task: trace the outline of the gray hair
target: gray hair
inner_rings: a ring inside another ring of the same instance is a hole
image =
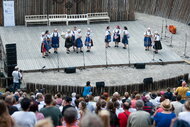
[[[136,109],[139,110],[143,109],[144,105],[144,102],[141,100],[137,100],[136,105]]]
[[[82,127],[103,127],[103,123],[101,119],[100,120],[100,116],[99,118],[96,114],[93,114],[89,112],[88,113],[87,112],[83,118],[82,118],[79,126]]]
[[[78,114],[76,109],[73,107],[69,107],[71,108],[66,109],[64,113],[64,118],[65,122],[70,124],[74,123],[77,119]]]

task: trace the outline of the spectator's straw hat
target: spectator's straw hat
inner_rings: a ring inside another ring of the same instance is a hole
[[[161,104],[161,108],[166,111],[168,111],[172,108],[172,104],[171,104],[169,99],[164,100]]]

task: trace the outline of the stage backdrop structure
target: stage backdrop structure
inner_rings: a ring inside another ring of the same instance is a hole
[[[24,25],[25,21],[24,22],[25,16],[26,15],[41,15],[48,14],[46,15],[53,14],[84,14],[89,13],[104,12],[108,12],[111,21],[126,21],[130,20],[130,21],[135,19],[134,8],[134,0],[14,0],[15,4],[15,15],[16,25]]]

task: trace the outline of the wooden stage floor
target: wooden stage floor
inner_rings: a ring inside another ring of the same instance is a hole
[[[42,69],[45,65],[45,69],[50,69],[48,70],[60,68],[73,67],[83,67],[84,65],[83,54],[81,53],[77,54],[73,52],[67,55],[64,46],[64,40],[61,38],[61,42],[58,55],[51,53],[49,57],[44,59],[41,55],[40,48],[40,36],[43,31],[48,30],[51,32],[56,28],[60,31],[67,31],[67,29],[72,29],[74,25],[82,30],[83,40],[85,39],[85,33],[88,27],[93,31],[94,48],[92,46],[92,51],[89,53],[84,52],[85,65],[88,67],[97,66],[106,66],[106,58],[104,44],[104,38],[105,30],[106,26],[110,26],[112,31],[116,25],[120,25],[121,27],[126,26],[128,27],[130,34],[129,44],[130,58],[130,64],[141,63],[154,64],[162,62],[166,63],[170,63],[183,62],[183,60],[164,43],[162,43],[164,49],[160,51],[159,54],[156,54],[153,61],[153,51],[145,51],[144,48],[143,35],[147,27],[149,26],[154,30],[161,31],[161,24],[155,25],[153,21],[149,22],[139,14],[136,21],[111,22],[110,24],[104,23],[98,23],[89,25],[83,24],[78,24],[76,23],[72,25],[67,26],[63,25],[45,26],[33,26],[27,27],[23,26],[7,27],[0,27],[0,35],[4,46],[9,43],[17,43],[17,54],[18,64],[19,68],[25,71],[35,71]],[[107,49],[107,61],[108,65],[129,65],[128,49],[124,50],[121,42],[119,48],[115,48],[113,41],[111,44],[111,48]],[[162,19],[158,22],[161,23]],[[84,49],[86,52],[86,46]],[[51,51],[53,52],[53,48]]]

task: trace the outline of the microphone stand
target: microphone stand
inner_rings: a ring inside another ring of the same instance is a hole
[[[187,43],[187,32],[185,35],[185,41],[184,54],[182,55],[186,58],[188,58],[190,57],[186,55]]]
[[[59,64],[59,57],[57,52],[57,63],[58,73],[60,69]]]
[[[161,39],[162,41],[163,33],[163,26],[164,20],[162,20],[162,24],[161,33]]]
[[[105,46],[105,55],[106,67],[107,69],[108,65],[107,54],[107,48]]]
[[[84,50],[83,52],[83,60],[84,70],[86,66],[85,63],[85,59]]]
[[[130,58],[130,54],[129,43],[128,44],[128,58],[129,68],[131,65]]]

